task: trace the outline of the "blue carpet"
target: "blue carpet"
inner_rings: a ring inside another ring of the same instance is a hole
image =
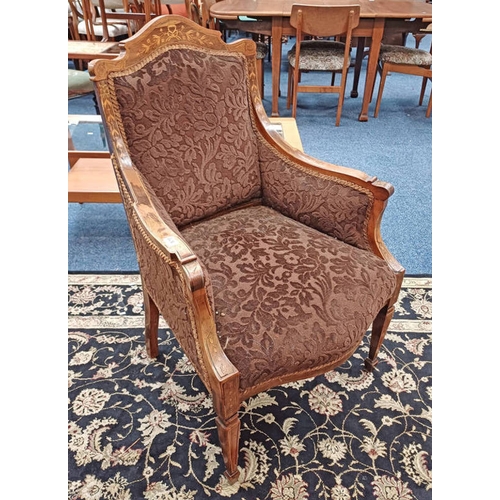
[[[359,84],[360,98],[350,98],[353,72],[350,71],[340,127],[334,127],[338,96],[325,94],[300,94],[296,119],[305,152],[325,161],[362,170],[392,184],[396,191],[389,201],[382,224],[382,236],[389,249],[410,275],[432,275],[432,120],[424,117],[431,85],[429,84],[423,106],[418,107],[421,79],[413,76],[392,74],[387,79],[378,119],[372,118],[379,78],[376,83],[374,98],[369,110],[369,121],[364,123],[358,121],[365,75],[365,60]],[[133,245],[122,206],[115,204],[68,204],[68,268],[69,272],[138,271]],[[283,47],[283,59],[279,107],[281,116],[291,116],[291,110],[286,109],[287,74],[286,53],[292,41]],[[68,101],[69,114],[95,114],[93,99],[85,97]],[[265,86],[263,104],[269,115],[271,110],[271,74],[270,63],[265,61]],[[311,73],[304,76],[304,82],[308,79],[330,78],[326,75]],[[422,40],[421,47],[427,49],[430,44],[430,35]],[[86,139],[99,145],[99,138],[94,133]],[[410,36],[407,45],[414,46],[414,39]]]

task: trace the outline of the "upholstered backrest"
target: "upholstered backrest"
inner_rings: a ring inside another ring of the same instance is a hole
[[[215,52],[203,47],[184,46],[180,44],[161,48],[139,64],[125,70],[114,76],[114,92],[131,158],[136,167],[146,178],[176,224],[181,227],[192,222],[260,196],[260,177],[256,139],[251,123],[247,75],[247,58],[239,53]]]

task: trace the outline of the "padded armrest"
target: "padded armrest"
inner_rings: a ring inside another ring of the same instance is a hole
[[[262,186],[263,202],[285,215],[347,243],[362,249],[369,250],[388,261],[398,271],[401,267],[387,249],[382,241],[380,234],[380,223],[388,199],[394,192],[393,186],[359,170],[335,165],[319,160],[288,146],[277,133],[269,132],[269,121],[266,114],[256,105],[259,142],[260,165],[262,176]]]
[[[203,265],[184,239],[163,207],[155,201],[154,191],[131,164],[129,156],[124,154],[119,160],[113,153],[112,158],[113,162],[121,162],[117,177],[124,197],[124,205],[132,232],[144,285],[156,304],[160,312],[175,333],[176,337],[207,387],[212,387],[213,376],[220,382],[231,378],[237,371],[222,350],[217,336],[214,317],[213,295],[208,273]]]

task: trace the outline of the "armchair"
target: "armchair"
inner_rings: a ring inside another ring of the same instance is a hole
[[[383,212],[393,187],[362,172],[317,160],[288,145],[271,127],[261,102],[256,74],[256,44],[248,38],[226,45],[219,34],[181,16],[158,16],[122,44],[120,56],[112,60],[93,60],[88,69],[94,82],[110,146],[114,168],[137,253],[144,295],[146,344],[150,357],[158,356],[157,332],[160,314],[164,317],[213,399],[216,421],[228,480],[233,483],[239,476],[238,463],[240,422],[237,414],[243,401],[274,386],[318,375],[339,366],[354,353],[372,323],[371,343],[365,369],[372,371],[393,311],[405,272],[383,244],[379,230]]]

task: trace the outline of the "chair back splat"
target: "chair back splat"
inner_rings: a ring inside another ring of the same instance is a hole
[[[120,44],[122,53],[115,59],[95,60],[89,64],[109,142],[113,164],[136,250],[144,293],[146,346],[150,357],[158,354],[158,320],[161,313],[213,399],[216,425],[224,459],[226,476],[229,482],[237,481],[240,431],[239,408],[246,399],[278,385],[318,375],[339,366],[355,353],[368,329],[373,324],[366,369],[372,371],[398,296],[404,272],[382,241],[380,231],[381,217],[394,188],[361,171],[316,160],[287,144],[272,127],[262,105],[256,71],[256,45],[250,38],[224,44],[220,32],[203,27],[184,17],[169,15],[155,17],[133,36]]]
[[[294,4],[292,8],[290,23],[293,27],[300,30],[302,34],[307,34],[319,37],[328,37],[347,34],[349,30],[355,27],[359,24],[359,18],[360,6],[355,4],[351,5],[318,6]]]

